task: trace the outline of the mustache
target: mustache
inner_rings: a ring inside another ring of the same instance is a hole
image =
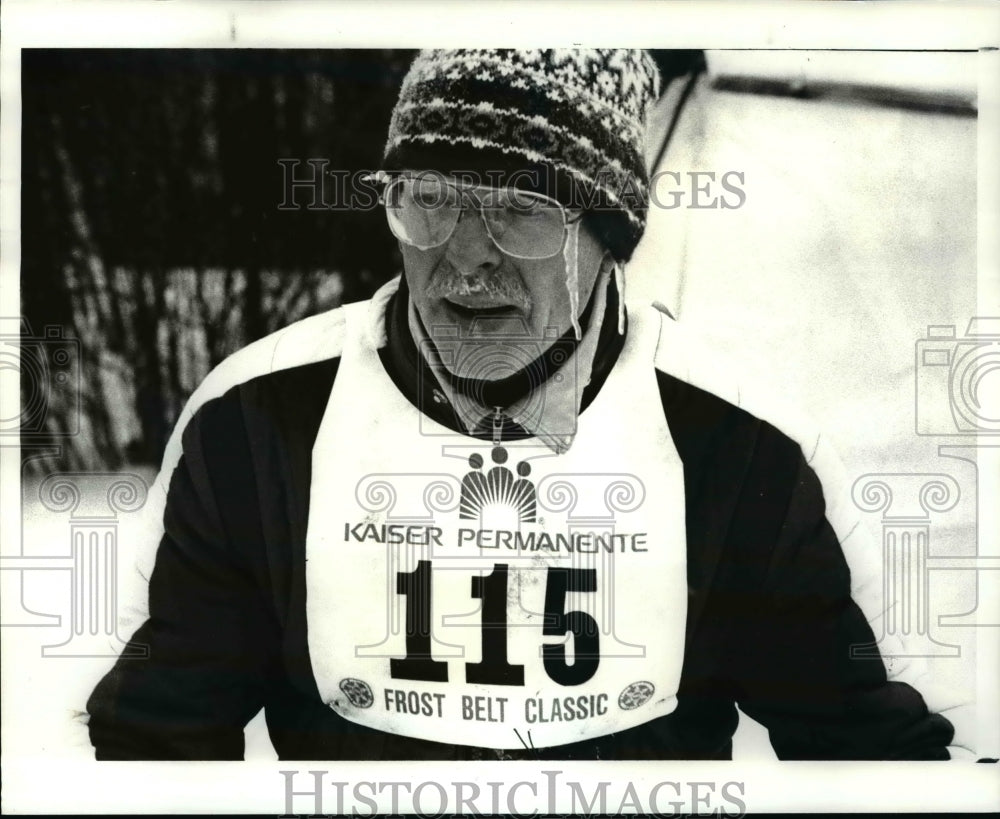
[[[530,296],[517,274],[505,273],[501,270],[482,272],[471,276],[460,274],[450,265],[441,265],[434,270],[426,290],[427,295],[436,298],[445,298],[455,295],[467,296],[481,295],[505,301],[527,312],[531,306]]]

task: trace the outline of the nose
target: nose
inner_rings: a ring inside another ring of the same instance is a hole
[[[501,253],[489,235],[479,211],[470,205],[462,213],[446,248],[446,258],[457,272],[465,276],[473,276],[494,271],[499,267],[502,261]]]

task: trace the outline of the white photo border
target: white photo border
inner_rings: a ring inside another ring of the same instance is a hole
[[[20,254],[20,49],[25,48],[131,47],[254,48],[425,47],[443,45],[603,45],[717,49],[980,50],[978,271],[980,315],[997,315],[1000,298],[1000,56],[1000,8],[992,3],[708,2],[434,2],[402,0],[391,2],[154,2],[7,0],[2,8],[0,139],[0,214],[2,221],[0,316],[18,315]],[[463,781],[479,782],[487,793],[489,782],[535,782],[542,792],[525,787],[515,806],[528,811],[566,810],[566,804],[547,802],[544,771],[559,771],[564,778],[638,783],[647,790],[658,781],[739,783],[747,811],[980,811],[1000,808],[1000,782],[994,766],[957,763],[542,763],[304,763],[74,763],[21,757],[9,740],[3,746],[4,802],[9,813],[236,813],[282,814],[286,808],[284,769],[301,772],[295,786],[308,785],[308,770],[327,770],[326,782]],[[996,699],[1000,671],[995,650],[989,663],[979,654],[979,694]],[[4,449],[0,480],[6,499],[19,480],[18,449]],[[17,668],[3,663],[3,699],[9,704],[27,691],[31,681],[19,678]],[[2,417],[17,416],[16,397],[8,391],[0,400]],[[19,522],[3,515],[2,538],[20,538]],[[982,649],[996,648],[997,630],[983,629]],[[296,812],[312,813],[312,802],[297,797]],[[24,636],[4,633],[4,651]],[[687,789],[682,810],[697,810]],[[388,792],[377,796],[381,809],[390,808]],[[326,811],[336,810],[331,789]]]

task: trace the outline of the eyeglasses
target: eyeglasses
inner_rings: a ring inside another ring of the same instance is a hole
[[[469,203],[478,210],[489,236],[499,250],[510,256],[523,259],[541,259],[555,256],[563,249],[567,227],[582,218],[582,212],[576,212],[571,217],[561,203],[545,195],[513,188],[501,189],[465,186],[433,174],[393,176],[389,178],[382,196],[390,229],[400,241],[423,250],[441,246],[448,241]]]

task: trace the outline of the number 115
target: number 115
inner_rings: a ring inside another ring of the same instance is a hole
[[[542,644],[543,667],[552,681],[565,686],[581,685],[593,677],[599,665],[599,630],[595,619],[583,611],[565,611],[567,592],[595,592],[597,588],[596,569],[549,567],[547,571],[544,614],[542,632],[544,636],[574,635],[573,662],[568,662],[566,643]],[[489,575],[471,577],[471,597],[482,600],[481,643],[482,661],[465,664],[466,682],[495,685],[524,685],[524,665],[509,662],[507,654],[507,591],[509,564],[497,563]],[[448,682],[448,663],[432,658],[430,637],[432,576],[430,560],[421,560],[413,571],[397,573],[397,593],[406,597],[406,657],[390,660],[390,673],[393,678],[442,682]]]

